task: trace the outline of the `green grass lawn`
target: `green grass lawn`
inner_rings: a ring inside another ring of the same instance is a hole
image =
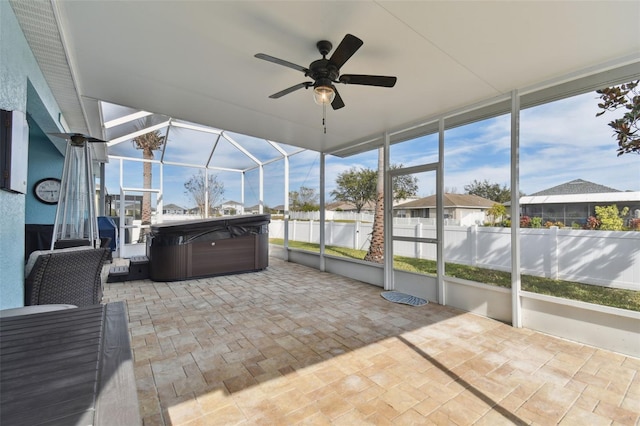
[[[615,289],[575,282],[556,280],[536,276],[522,275],[522,290],[559,297],[636,311],[640,311],[640,292],[631,290]],[[507,288],[511,288],[511,273],[451,263],[445,263],[445,274],[449,276]],[[394,268],[401,270],[432,275],[436,275],[436,261],[399,256],[394,256]],[[366,251],[333,246],[325,246],[325,253],[329,255],[341,256],[360,260],[364,258]],[[288,247],[310,251],[319,252],[319,244],[290,241]],[[269,241],[274,244],[283,245],[283,239],[273,239]]]

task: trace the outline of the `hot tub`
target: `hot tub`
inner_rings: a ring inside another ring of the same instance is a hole
[[[173,222],[165,224],[152,225],[147,240],[147,255],[149,259],[149,271],[151,279],[157,281],[172,281],[226,274],[264,270],[268,265],[268,226],[270,222],[270,214],[245,215],[189,221]]]

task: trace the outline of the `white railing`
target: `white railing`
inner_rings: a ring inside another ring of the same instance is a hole
[[[552,228],[521,229],[521,273],[530,275],[640,291],[640,232],[597,231]],[[510,228],[445,226],[444,243],[444,257],[445,261],[510,272],[511,252]],[[372,223],[358,222],[348,223],[327,221],[325,229],[325,244],[355,249],[367,250],[372,229]],[[319,243],[319,222],[291,220],[289,224],[289,240]],[[431,244],[395,241],[393,247],[394,255],[414,257],[436,260],[435,245]],[[405,236],[435,238],[435,227],[431,225],[396,223],[394,218],[394,236]],[[272,220],[269,230],[269,238],[284,238],[284,221]]]

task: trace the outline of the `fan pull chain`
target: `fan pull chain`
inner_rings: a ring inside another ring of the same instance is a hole
[[[323,103],[323,118],[322,123],[324,130],[324,134],[326,134],[326,103]]]

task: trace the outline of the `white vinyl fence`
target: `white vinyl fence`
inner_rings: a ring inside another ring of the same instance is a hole
[[[640,290],[640,232],[602,231],[563,229],[553,228],[521,229],[521,270],[524,274],[625,289]],[[510,272],[511,252],[510,228],[474,226],[469,227],[445,226],[444,241],[444,259],[450,262]],[[372,229],[372,223],[355,222],[349,223],[327,221],[324,242],[328,245],[367,250]],[[289,240],[319,243],[319,221],[289,221]],[[432,260],[436,259],[435,245],[431,244],[394,241],[393,254]],[[431,225],[394,223],[394,236],[414,236],[435,238],[436,228]],[[284,238],[284,221],[273,219],[269,227],[270,238]]]

